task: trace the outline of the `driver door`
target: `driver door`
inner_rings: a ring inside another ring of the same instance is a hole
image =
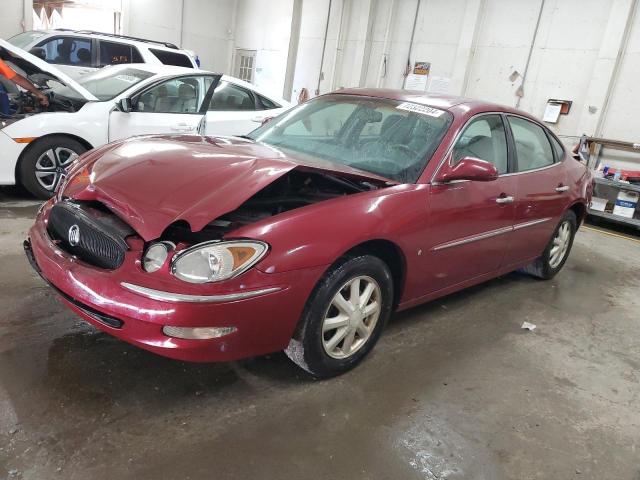
[[[132,111],[124,112],[115,109],[110,113],[109,124],[109,141],[125,138],[136,135],[155,134],[198,134],[198,128],[204,117],[202,106],[209,90],[217,81],[216,76],[206,75],[187,75],[169,79],[144,89],[132,98]]]
[[[424,265],[428,289],[427,294],[490,274],[499,269],[509,246],[515,215],[516,177],[509,174],[508,148],[503,118],[498,114],[486,114],[471,120],[457,141],[448,160],[454,164],[464,157],[474,157],[494,164],[500,175],[496,180],[483,182],[464,180],[431,185],[429,202],[430,244],[429,255],[425,256]]]

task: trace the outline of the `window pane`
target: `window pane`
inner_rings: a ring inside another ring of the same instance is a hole
[[[564,157],[564,149],[562,145],[555,137],[551,136],[550,136],[553,148],[554,148],[556,155],[558,161],[562,161]]]
[[[50,63],[66,65],[83,66],[91,66],[92,50],[92,43],[90,39],[85,39],[69,37],[58,37],[58,38],[50,40],[30,50],[30,53]]]
[[[181,53],[176,52],[157,49],[149,49],[150,52],[160,60],[160,62],[166,65],[180,66],[182,67],[193,68],[193,65],[190,60],[187,56]]]
[[[138,49],[137,48],[132,46],[132,63],[145,63]]]
[[[204,77],[182,77],[167,81],[150,89],[141,95],[138,100],[135,107],[136,111],[159,113],[197,113],[203,96],[211,82],[205,85],[204,81]]]
[[[504,127],[501,117],[497,115],[487,115],[479,118],[471,122],[455,145],[453,152],[453,160],[455,164],[465,157],[472,157],[487,161],[494,164],[500,174],[506,173],[508,169],[506,138]]]
[[[551,150],[551,146],[543,129],[539,126],[531,122],[518,117],[509,117],[509,121],[513,133],[517,155],[518,171],[525,171],[543,167],[553,164],[553,155]]]
[[[131,46],[129,45],[112,42],[102,41],[101,39],[100,44],[100,65],[110,65],[132,63],[131,52]]]
[[[417,180],[451,124],[452,115],[445,111],[410,103],[378,98],[362,97],[343,95],[329,95],[318,97],[300,105],[283,115],[250,133],[249,137],[276,147],[345,165],[384,176],[402,182],[413,182]]]
[[[229,111],[256,110],[255,102],[252,94],[247,90],[231,83],[221,81],[216,88],[212,97],[208,111]]]
[[[262,108],[266,110],[280,108],[280,105],[277,104],[271,100],[265,97],[259,95],[255,95],[258,97],[259,101],[262,106]]]

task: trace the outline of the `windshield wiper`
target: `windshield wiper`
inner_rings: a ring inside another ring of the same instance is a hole
[[[342,186],[346,186],[360,192],[368,191],[359,183],[343,177],[339,177],[332,174],[323,172],[321,175],[325,178],[329,180]]]

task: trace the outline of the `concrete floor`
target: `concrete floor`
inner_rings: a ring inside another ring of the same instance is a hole
[[[230,364],[193,365],[167,360],[134,348],[85,325],[58,302],[54,293],[31,271],[20,246],[38,204],[0,188],[0,478],[63,479],[280,479],[284,478],[369,479],[640,479],[640,243],[586,229],[580,232],[566,267],[552,282],[541,282],[516,273],[396,316],[372,354],[358,369],[336,379],[319,382],[305,377],[281,353]],[[533,333],[519,329],[524,320],[538,325]]]

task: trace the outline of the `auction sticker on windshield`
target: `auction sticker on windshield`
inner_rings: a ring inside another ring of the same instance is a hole
[[[399,105],[395,108],[416,113],[427,115],[434,117],[440,117],[444,112],[444,111],[431,107],[413,103],[411,102],[404,102]]]

